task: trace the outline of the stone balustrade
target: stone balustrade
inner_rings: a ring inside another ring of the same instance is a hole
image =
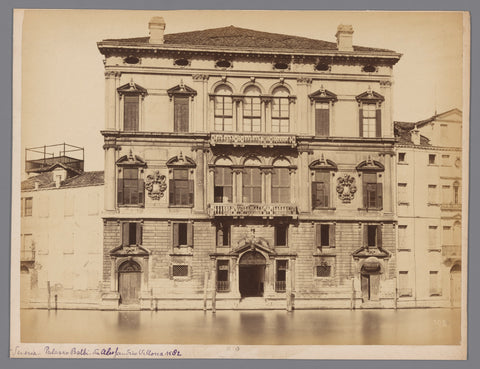
[[[217,134],[211,134],[210,140],[211,146],[220,145],[230,145],[243,147],[244,146],[256,146],[269,147],[282,146],[297,147],[296,138],[294,135],[256,134],[227,133],[226,133],[221,133]]]
[[[287,204],[273,203],[275,204],[247,203],[214,203],[209,205],[209,215],[213,217],[218,216],[232,216],[236,217],[253,216],[269,217],[282,216],[287,216],[292,217],[297,215],[297,206],[291,203]]]

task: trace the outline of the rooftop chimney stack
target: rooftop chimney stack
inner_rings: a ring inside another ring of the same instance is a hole
[[[338,26],[336,35],[335,35],[337,39],[337,47],[338,51],[353,51],[353,45],[352,41],[353,37],[353,33],[354,33],[352,25],[342,25],[342,24]]]
[[[411,140],[414,145],[420,145],[420,130],[419,130],[416,125],[415,127],[411,132]]]
[[[164,32],[166,25],[165,21],[164,21],[163,17],[160,17],[156,16],[151,19],[149,23],[149,32],[150,36],[149,41],[150,44],[163,44],[164,42]]]

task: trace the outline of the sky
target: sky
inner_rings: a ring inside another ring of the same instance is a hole
[[[20,96],[22,165],[24,148],[55,144],[64,142],[85,148],[85,170],[103,170],[103,139],[100,132],[104,127],[104,75],[103,56],[99,53],[96,43],[104,39],[148,36],[148,21],[154,16],[162,16],[166,22],[166,33],[175,33],[233,25],[262,31],[294,35],[334,42],[338,24],[351,24],[354,30],[353,41],[354,45],[391,49],[404,55],[394,67],[394,120],[417,121],[454,108],[463,109],[462,63],[463,41],[462,14],[458,12],[366,12],[297,11],[178,11],[66,10],[26,10],[23,14],[17,11],[15,22],[19,31],[13,33],[22,57],[14,57],[14,64],[21,72],[21,77],[13,83],[21,88]]]

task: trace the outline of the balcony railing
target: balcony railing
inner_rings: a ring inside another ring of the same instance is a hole
[[[275,284],[275,291],[278,292],[286,292],[286,281],[276,281]]]
[[[461,246],[459,245],[443,245],[442,248],[442,254],[443,256],[448,258],[457,257],[461,257]]]
[[[216,288],[218,292],[228,292],[230,288],[230,284],[229,281],[217,281],[216,284]]]
[[[35,251],[33,250],[21,250],[20,261],[24,262],[33,261],[35,260]]]
[[[280,135],[270,134],[266,135],[262,134],[250,134],[228,133],[220,133],[216,134],[212,134],[210,140],[211,146],[220,145],[230,145],[243,147],[244,146],[257,146],[268,147],[283,146],[296,147],[296,136],[292,135]]]
[[[462,204],[458,204],[450,203],[448,204],[440,204],[441,210],[461,210],[462,208]]]
[[[292,217],[297,215],[297,206],[293,204],[286,204],[276,203],[272,204],[250,203],[214,203],[209,205],[209,215],[213,217],[216,216],[231,216],[236,217],[255,216],[268,217],[283,216]]]

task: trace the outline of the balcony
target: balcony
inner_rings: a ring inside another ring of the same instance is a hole
[[[34,262],[35,260],[35,251],[33,250],[21,250],[20,261],[23,262]]]
[[[462,204],[457,204],[451,203],[447,204],[440,204],[441,210],[445,210],[460,211],[462,208]]]
[[[462,253],[461,250],[461,246],[459,245],[442,245],[442,255],[446,258],[460,258]]]
[[[259,134],[223,133],[216,134],[211,134],[210,140],[211,146],[222,145],[232,145],[236,147],[253,146],[270,147],[284,146],[293,148],[297,146],[296,136],[292,135]]]
[[[297,213],[297,206],[291,203],[287,204],[276,203],[274,204],[248,203],[239,203],[235,204],[231,203],[215,203],[209,204],[209,208],[208,212],[211,217],[250,217],[255,216],[267,218],[278,217],[296,217]]]

